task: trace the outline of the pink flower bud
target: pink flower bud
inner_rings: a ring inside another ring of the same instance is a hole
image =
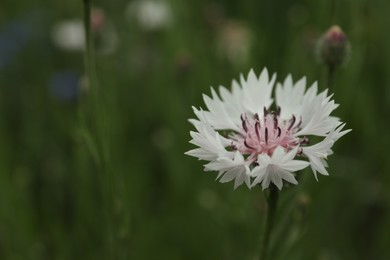
[[[317,53],[319,58],[321,62],[331,67],[335,67],[344,63],[348,59],[351,47],[346,35],[338,25],[334,25],[319,39],[317,49]]]
[[[102,29],[106,21],[105,21],[106,19],[105,14],[103,10],[99,8],[93,8],[91,12],[91,27],[94,32],[97,32]]]

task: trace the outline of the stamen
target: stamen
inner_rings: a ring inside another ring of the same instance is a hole
[[[247,141],[245,139],[244,141],[244,145],[248,148],[254,150],[256,149],[252,147],[253,146],[248,145]]]
[[[263,107],[265,117],[260,113],[247,114],[243,112],[240,116],[242,127],[239,132],[230,135],[229,138],[232,143],[228,148],[229,151],[238,151],[245,155],[245,160],[251,164],[255,162],[259,154],[267,154],[271,156],[277,146],[281,146],[287,151],[288,151],[296,147],[304,147],[308,141],[308,138],[303,136],[299,137],[295,137],[294,134],[303,118],[290,113],[290,119],[282,120],[279,116],[281,110],[279,106],[273,111],[272,111],[266,107]]]
[[[257,123],[256,121],[255,128],[256,135],[259,141],[260,141],[260,134],[259,133],[260,129],[261,125],[260,127],[260,122],[258,121]]]
[[[305,136],[298,142],[301,144],[305,144],[309,143],[309,138],[306,136]]]
[[[281,134],[281,129],[279,126],[277,129],[278,131],[277,138],[279,138]]]
[[[288,131],[290,131],[290,130],[293,126],[296,120],[295,116],[293,115],[292,114],[293,119],[292,117],[292,121],[289,127],[288,126]]]
[[[278,126],[278,121],[277,117],[275,117],[273,118],[274,122],[274,128],[275,130]]]
[[[246,133],[247,131],[248,133],[248,129],[247,126],[246,121],[242,121],[242,126]]]
[[[296,128],[299,128],[302,122],[302,116],[300,116],[300,120],[298,124],[297,123]]]

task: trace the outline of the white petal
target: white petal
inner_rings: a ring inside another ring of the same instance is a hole
[[[269,165],[271,162],[271,158],[266,154],[259,154],[258,157],[257,161],[261,167],[265,167]]]
[[[297,148],[286,153],[282,147],[277,147],[274,152],[271,158],[268,155],[264,154],[259,155],[257,162],[260,164],[252,170],[252,175],[255,179],[252,184],[253,186],[261,182],[263,189],[268,188],[270,183],[274,183],[280,190],[283,186],[283,179],[293,184],[298,184],[295,178],[291,172],[294,172],[303,169],[309,165],[309,162],[305,161],[297,160],[293,160],[297,152]]]
[[[210,161],[215,159],[216,158],[216,154],[208,152],[205,150],[200,148],[196,148],[189,151],[185,152],[186,155],[192,156],[200,159],[201,160],[206,160]]]
[[[234,168],[232,169],[231,169],[227,171],[226,172],[221,178],[220,181],[221,183],[225,183],[231,181],[236,178],[239,172],[238,173],[238,169]]]
[[[284,163],[283,164],[292,160],[294,160],[292,159],[296,156],[298,149],[299,148],[295,148],[293,149],[287,153],[285,153],[284,149],[282,149],[283,155],[283,157],[281,157],[280,162],[280,163]],[[274,156],[273,157],[274,159]]]
[[[271,180],[270,174],[271,174],[268,169],[268,166],[265,170],[264,174],[264,178],[262,182],[262,188],[263,190],[269,187]]]
[[[234,123],[237,119],[236,118],[232,118],[230,114],[226,111],[226,105],[218,96],[213,88],[211,88],[212,96],[212,98],[206,95],[203,95],[203,99],[209,111],[207,111],[204,113],[207,119],[214,129],[230,129],[238,131],[239,130],[239,126],[238,125]]]
[[[258,113],[262,112],[264,107],[268,108],[272,103],[273,101],[271,97],[272,89],[276,79],[275,73],[269,81],[268,71],[265,67],[257,80],[256,76],[252,69],[248,74],[247,81],[241,74],[240,81],[243,93],[243,100],[242,104],[246,111],[252,114]]]
[[[241,185],[245,182],[250,189],[250,178],[248,173],[246,167],[242,167],[241,170],[240,174],[236,177],[234,185],[234,189]]]
[[[252,187],[263,181],[265,172],[266,172],[266,168],[262,168],[257,166],[258,167],[255,167],[252,171],[251,175],[256,178],[254,180],[252,183],[251,187]]]
[[[331,96],[326,96],[327,91],[324,91],[310,101],[308,107],[303,108],[307,114],[301,116],[303,120],[302,123],[302,129],[295,134],[295,136],[304,135],[310,135],[325,136],[340,123],[338,119],[330,116],[330,113],[337,108],[338,104],[335,104],[333,100],[330,100]],[[309,111],[305,110],[309,109]]]
[[[222,157],[205,165],[205,171],[219,171],[219,174],[217,178],[221,177],[219,181],[223,183],[235,180],[235,184],[234,185],[235,189],[240,185],[245,182],[249,188],[250,186],[250,177],[249,168],[243,156],[238,152],[236,152],[234,158]]]
[[[286,154],[287,153],[283,150],[285,149],[280,146],[278,146],[275,150],[273,154],[272,155],[272,163],[276,162],[280,162],[284,159],[283,158]]]
[[[298,184],[298,183],[293,174],[290,172],[286,170],[280,169],[281,168],[277,169],[280,177],[289,182],[289,183],[296,184],[294,185]]]
[[[284,164],[283,165],[283,169],[284,169],[290,172],[293,172],[301,170],[305,168],[309,165],[309,162],[300,160],[292,160]]]
[[[231,141],[223,137],[210,126],[207,119],[204,115],[203,111],[194,108],[194,113],[198,116],[198,120],[193,119],[189,122],[193,123],[198,132],[191,131],[190,134],[192,138],[191,143],[199,147],[199,148],[191,150],[185,153],[185,154],[196,157],[203,160],[213,161],[219,157],[224,157],[233,158],[235,153],[226,150],[225,147],[231,145]]]
[[[329,175],[329,174],[322,163],[320,158],[313,156],[308,156],[309,159],[312,167],[313,172],[317,171],[322,174],[325,175]]]
[[[317,171],[324,175],[329,175],[326,169],[327,165],[328,166],[325,160],[327,156],[333,153],[331,149],[334,144],[334,142],[347,133],[352,130],[347,130],[341,131],[345,124],[340,123],[320,142],[314,145],[302,148],[302,152],[308,157],[311,165],[312,170],[317,180],[317,174],[316,176]]]
[[[278,83],[276,90],[276,104],[282,108],[281,111],[280,117],[282,120],[286,120],[290,119],[293,114],[299,118],[301,116],[302,106],[302,102],[306,85],[306,78],[304,77],[294,84],[293,83],[291,75],[288,75],[285,80],[283,84]]]
[[[272,182],[276,185],[279,190],[281,190],[283,186],[283,181],[281,177],[279,176],[277,167],[273,166],[270,166],[269,169],[270,173],[269,174]]]

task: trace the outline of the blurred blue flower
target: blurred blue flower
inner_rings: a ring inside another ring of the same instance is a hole
[[[53,74],[50,80],[49,86],[50,90],[50,94],[55,98],[61,101],[76,101],[80,93],[81,88],[80,86],[81,80],[80,74],[74,71],[60,71],[54,74]]]
[[[9,63],[26,45],[30,39],[32,35],[32,31],[30,27],[26,22],[18,20],[14,20],[7,23],[0,28],[0,69],[6,67]]]

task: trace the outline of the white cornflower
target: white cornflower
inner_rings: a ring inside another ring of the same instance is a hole
[[[222,24],[218,31],[217,44],[217,53],[222,57],[227,59],[231,64],[239,66],[245,64],[249,59],[252,45],[253,41],[252,33],[250,29],[240,22],[236,21],[228,20]]]
[[[154,31],[168,27],[172,21],[172,12],[171,7],[167,1],[163,0],[139,0],[130,2],[130,3],[126,9],[126,16],[131,22],[135,18],[141,28],[146,31]]]
[[[52,34],[52,39],[55,45],[60,48],[71,51],[83,51],[85,48],[85,32],[84,28],[83,21],[78,19],[63,21],[57,24],[53,27]]]
[[[70,20],[66,20],[56,23],[52,29],[51,35],[54,45],[59,48],[68,51],[84,51],[86,43],[84,24],[81,19],[74,19]],[[99,53],[104,54],[110,54],[116,49],[118,41],[117,33],[111,23],[107,18],[104,11],[99,8],[93,8],[91,11],[91,23],[92,39]]]
[[[332,152],[331,148],[335,141],[351,130],[342,130],[345,125],[337,118],[330,115],[338,106],[325,91],[318,93],[317,83],[312,84],[306,91],[306,81],[304,77],[294,84],[291,75],[287,76],[283,84],[278,83],[275,92],[275,103],[271,96],[276,79],[275,73],[270,79],[266,68],[258,78],[251,69],[246,80],[241,74],[240,83],[233,79],[231,92],[221,85],[219,89],[219,94],[211,87],[211,97],[204,95],[203,98],[208,110],[192,108],[197,118],[189,120],[195,127],[197,131],[190,132],[192,138],[190,142],[199,147],[185,153],[209,162],[205,165],[205,171],[219,171],[218,177],[221,182],[235,181],[234,188],[244,183],[250,188],[260,183],[265,190],[272,183],[281,189],[283,185],[283,180],[296,185],[295,172],[303,169],[310,165],[316,178],[318,173],[328,176],[326,159]],[[316,144],[309,145],[309,136],[319,136],[325,138]]]

